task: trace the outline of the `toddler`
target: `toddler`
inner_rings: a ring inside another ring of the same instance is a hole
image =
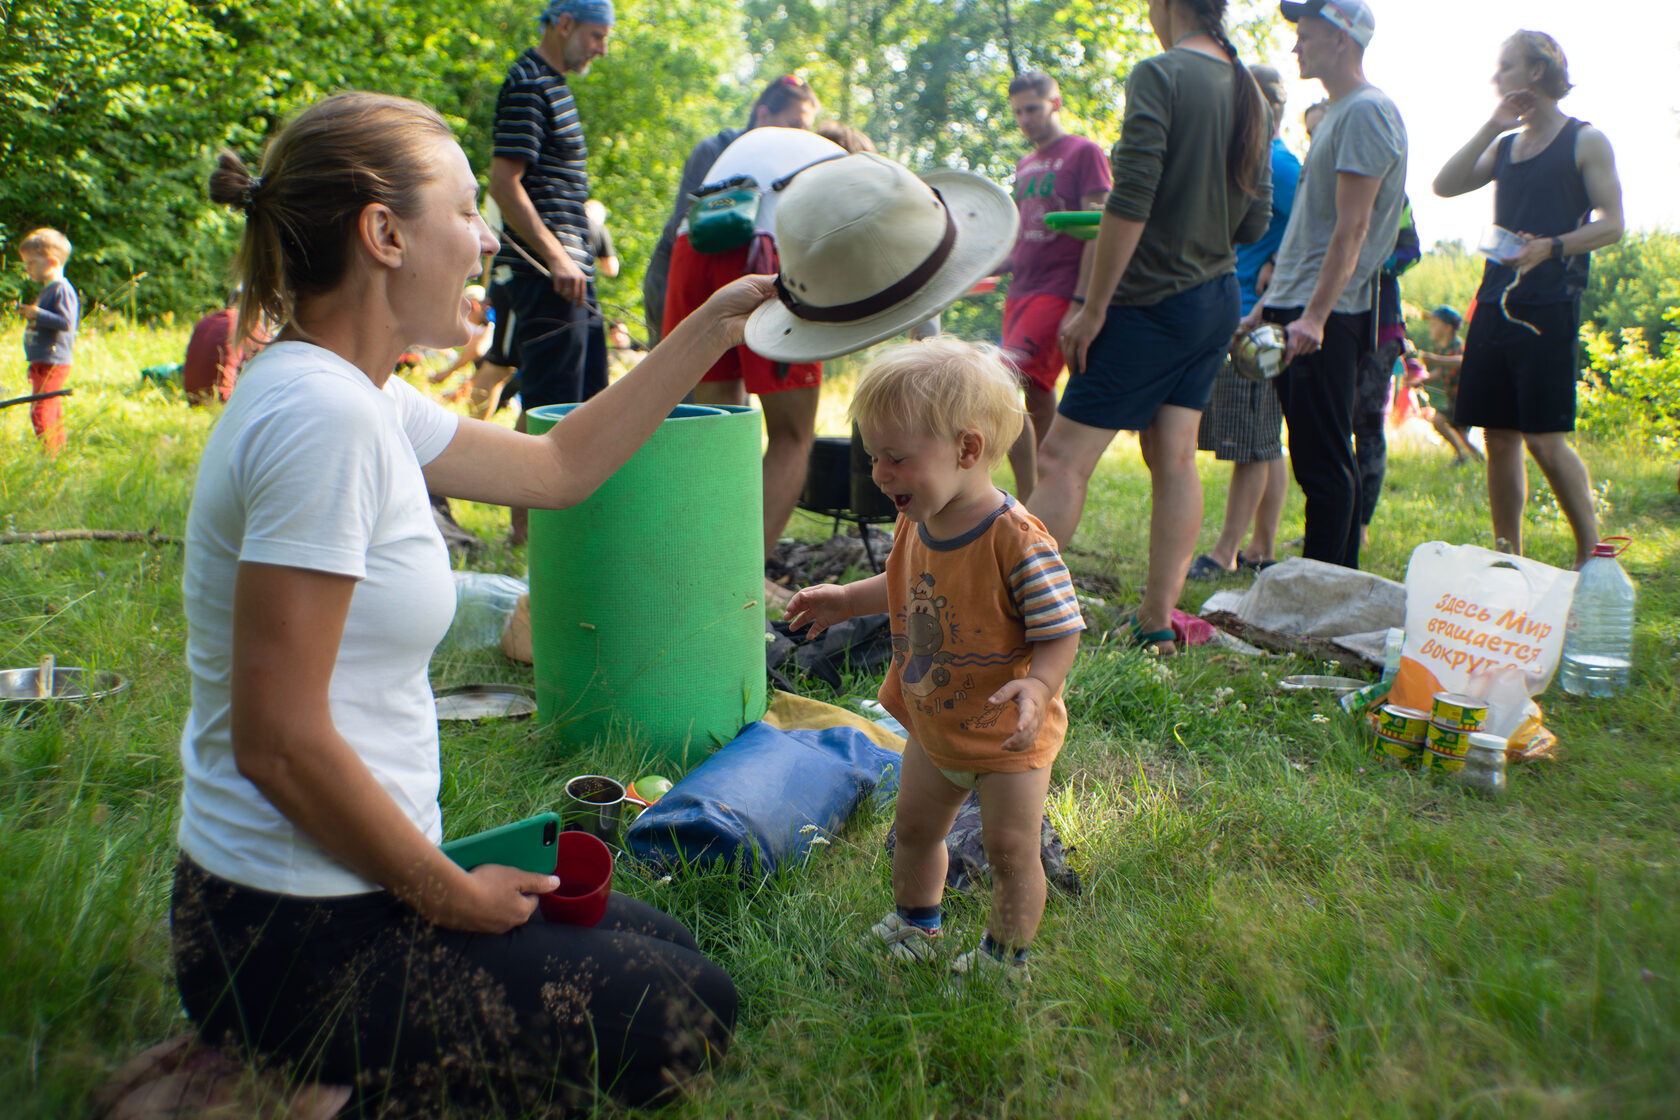
[[[30,281],[41,286],[34,303],[21,305],[20,311],[28,324],[22,337],[32,395],[62,390],[69,379],[72,348],[79,319],[79,295],[64,277],[64,269],[71,252],[71,244],[61,232],[43,227],[29,232],[18,247]],[[32,402],[30,417],[35,431],[49,452],[56,453],[64,444],[62,397]]]
[[[958,973],[995,972],[1018,984],[1028,981],[1027,953],[1043,913],[1046,887],[1040,856],[1040,824],[1053,761],[1063,742],[1068,717],[1060,694],[1084,627],[1067,571],[1051,536],[1021,505],[991,484],[990,473],[1023,429],[1017,381],[995,351],[938,338],[885,351],[862,374],[849,411],[873,464],[873,480],[900,510],[885,573],[850,585],[814,585],[794,595],[785,612],[793,629],[809,626],[811,637],[856,614],[890,611],[894,656],[878,698],[909,732],[897,805],[893,881],[895,907],[872,930],[897,958],[933,960],[938,943],[947,860],[945,839],[969,789],[979,794],[985,849],[993,880],[993,909],[981,943],[952,962]]]

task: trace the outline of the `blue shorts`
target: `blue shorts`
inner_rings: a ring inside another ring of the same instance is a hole
[[[1141,431],[1151,426],[1161,405],[1173,405],[1199,412],[1205,409],[1241,314],[1239,292],[1234,274],[1225,274],[1149,306],[1110,306],[1104,326],[1089,348],[1088,369],[1069,377],[1058,411],[1070,419],[1097,429]]]

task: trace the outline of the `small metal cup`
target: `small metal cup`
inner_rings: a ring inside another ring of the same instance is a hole
[[[559,811],[563,829],[582,831],[594,836],[613,848],[620,848],[626,793],[624,786],[613,778],[597,775],[581,775],[570,779],[565,786],[562,804]]]

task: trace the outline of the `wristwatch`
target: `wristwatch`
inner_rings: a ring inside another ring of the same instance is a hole
[[[1562,259],[1564,256],[1564,244],[1562,238],[1553,236],[1550,240],[1551,244],[1550,259]]]

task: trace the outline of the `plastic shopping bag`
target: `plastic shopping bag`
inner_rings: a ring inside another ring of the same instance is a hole
[[[1559,665],[1567,617],[1578,574],[1475,546],[1427,542],[1414,549],[1407,571],[1405,641],[1389,703],[1429,712],[1436,692],[1456,692],[1488,700],[1487,732],[1506,736],[1511,757],[1533,757],[1556,741],[1539,723],[1540,710],[1531,698],[1545,691]]]

